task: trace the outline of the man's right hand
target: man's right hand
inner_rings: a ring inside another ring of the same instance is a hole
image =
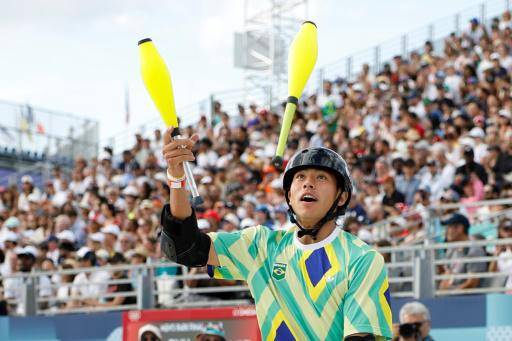
[[[164,145],[162,149],[163,156],[167,163],[168,169],[168,173],[173,177],[178,178],[182,178],[184,175],[183,162],[188,161],[194,161],[195,158],[192,152],[192,148],[197,142],[199,138],[197,134],[195,134],[189,138],[173,138],[171,135],[174,129],[173,127],[169,127],[166,131],[163,136]]]

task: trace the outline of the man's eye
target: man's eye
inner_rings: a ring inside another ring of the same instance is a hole
[[[319,175],[317,178],[321,180],[325,180],[328,178],[324,175]]]

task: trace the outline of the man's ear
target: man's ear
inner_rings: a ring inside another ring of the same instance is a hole
[[[338,205],[338,207],[340,207],[344,205],[348,199],[348,192],[342,192],[342,193],[339,200]]]

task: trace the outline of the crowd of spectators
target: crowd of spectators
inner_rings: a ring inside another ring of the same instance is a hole
[[[339,152],[349,164],[355,190],[344,223],[345,229],[369,243],[381,246],[420,243],[426,238],[425,222],[430,204],[471,203],[487,199],[512,198],[512,22],[508,12],[486,27],[474,18],[462,35],[450,34],[440,51],[434,51],[432,41],[425,42],[424,47],[405,56],[397,55],[376,73],[366,64],[354,79],[324,80],[322,89],[301,99],[289,138],[285,156],[286,161],[298,150],[310,146],[324,146]],[[117,155],[107,146],[96,159],[88,160],[78,157],[70,173],[55,167],[51,179],[38,188],[30,176],[21,177],[21,187],[0,188],[0,270],[3,277],[18,271],[24,272],[125,263],[137,264],[161,262],[158,239],[159,213],[169,196],[162,151],[162,130],[155,129],[152,137],[137,134],[134,147]],[[195,150],[196,160],[193,172],[205,205],[196,208],[199,228],[204,231],[233,231],[260,224],[272,229],[285,229],[290,226],[282,186],[281,172],[271,164],[279,134],[283,106],[271,110],[253,104],[228,114],[217,101],[211,119],[202,116],[198,123],[183,130],[186,135],[197,133],[200,138]],[[58,307],[96,306],[110,303],[97,300],[98,293],[133,288],[106,288],[102,283],[109,278],[126,278],[131,274],[98,271],[88,276],[57,276],[45,279],[39,287],[39,295],[63,298]],[[501,205],[461,208],[459,215],[444,222],[446,226],[458,225],[463,229],[447,228],[448,241],[468,238],[468,229],[480,216],[507,208]],[[5,279],[2,284],[4,298],[19,298],[18,281]],[[386,236],[372,224],[398,215],[392,224],[393,228]],[[503,222],[500,235],[510,235],[510,226]],[[130,304],[130,299],[116,299],[112,304]],[[482,250],[471,248],[469,254],[480,257]],[[190,286],[211,285],[196,281],[188,281]],[[510,247],[502,247],[496,253],[510,253]],[[470,270],[446,268],[442,271],[461,272]],[[454,287],[454,283],[442,282],[440,287]],[[177,271],[163,271],[169,277]],[[64,300],[75,295],[81,299]],[[235,284],[220,281],[217,285]]]

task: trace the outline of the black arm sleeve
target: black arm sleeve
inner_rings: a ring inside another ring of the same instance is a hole
[[[176,219],[171,214],[169,204],[165,204],[161,214],[161,223],[162,227],[161,240],[161,249],[168,259],[177,263],[190,267],[201,267],[207,264],[211,241],[209,236],[199,231],[194,210],[191,216],[183,220]]]

